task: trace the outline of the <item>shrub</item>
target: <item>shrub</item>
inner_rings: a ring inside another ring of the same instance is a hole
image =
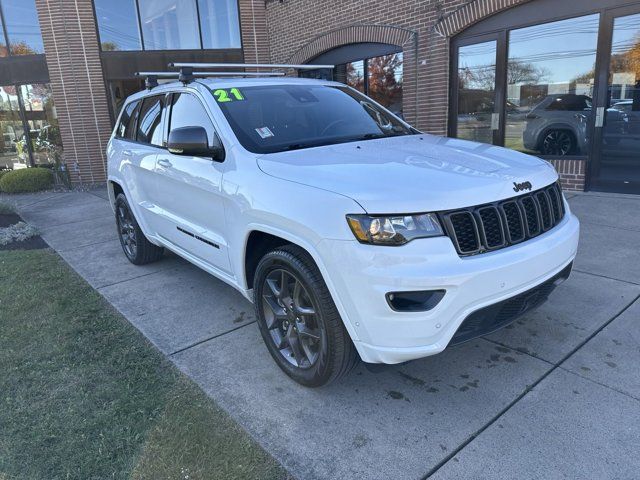
[[[2,176],[12,170],[0,170],[0,178],[1,180]]]
[[[44,190],[50,187],[53,182],[53,174],[51,170],[44,168],[27,168],[12,171],[5,173],[0,179],[0,191],[8,193],[29,192],[34,192]]]

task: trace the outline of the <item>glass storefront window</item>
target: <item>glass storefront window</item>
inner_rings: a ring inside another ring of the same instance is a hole
[[[19,55],[42,54],[44,50],[36,8],[34,0],[1,0],[1,5],[8,37],[10,51],[11,55]]]
[[[402,116],[403,66],[403,53],[397,53],[395,54],[385,55],[372,58],[367,60],[368,80],[368,95],[376,101],[394,113]]]
[[[458,54],[458,101],[457,124],[457,138],[487,143],[493,143],[492,115],[495,109],[496,83],[496,63],[497,41],[491,41],[460,47]]]
[[[359,61],[353,62],[346,64],[346,84],[359,91],[365,94],[365,63],[364,59]]]
[[[201,48],[198,26],[198,18],[195,0],[139,0],[139,4],[144,46],[145,50],[199,49]]]
[[[20,86],[21,94],[24,106],[24,113],[29,129],[29,137],[35,165],[52,164],[62,157],[62,144],[55,107],[51,90],[49,84],[30,84]]]
[[[94,0],[96,15],[99,31],[101,46],[103,51],[142,50],[135,0]]]
[[[13,169],[27,166],[28,162],[28,152],[25,148],[24,135],[24,127],[20,117],[19,103],[17,91],[15,86],[0,86],[0,169]]]
[[[238,6],[236,0],[198,0],[202,36],[203,48],[208,49],[237,48],[241,48],[240,32],[238,14]]]
[[[640,186],[640,17],[640,13],[616,18],[613,24],[612,45],[610,53],[605,118],[602,130],[602,147],[599,174],[600,180],[614,182],[625,185],[634,184]]]
[[[595,14],[511,31],[509,35],[509,55],[507,67],[507,114],[505,134],[505,146],[518,150],[554,156],[573,155],[586,155],[589,143],[587,128],[591,116],[599,22],[599,15]]]

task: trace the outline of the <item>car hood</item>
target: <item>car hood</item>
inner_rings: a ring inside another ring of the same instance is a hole
[[[490,145],[423,134],[346,143],[264,155],[257,159],[259,168],[268,175],[337,193],[354,199],[369,213],[411,213],[446,210],[492,202],[522,194],[514,190],[514,183],[529,182],[534,190],[552,183],[558,178],[554,168],[543,160],[511,150]]]

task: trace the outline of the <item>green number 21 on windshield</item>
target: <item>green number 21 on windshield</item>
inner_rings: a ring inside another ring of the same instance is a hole
[[[217,102],[222,103],[233,101],[243,100],[245,99],[243,95],[238,88],[234,88],[228,89],[217,89],[213,91],[213,94],[217,101]]]

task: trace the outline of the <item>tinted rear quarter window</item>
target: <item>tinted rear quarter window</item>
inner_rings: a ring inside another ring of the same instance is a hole
[[[134,112],[139,104],[139,101],[134,101],[127,104],[124,108],[120,117],[116,130],[115,136],[118,138],[128,138],[132,139],[131,130],[135,124],[135,119],[131,120],[134,116]]]

